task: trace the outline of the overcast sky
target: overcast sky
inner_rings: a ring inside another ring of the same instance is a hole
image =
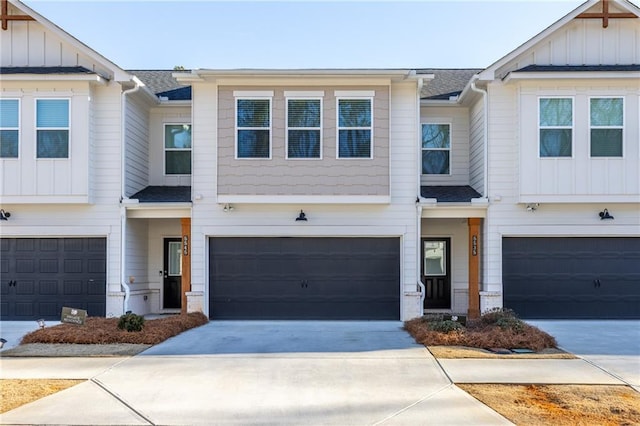
[[[478,68],[487,67],[580,5],[583,1],[565,0],[441,1],[427,0],[405,1],[242,1],[164,1],[24,0],[25,4],[124,69],[171,69],[175,66],[194,68]]]

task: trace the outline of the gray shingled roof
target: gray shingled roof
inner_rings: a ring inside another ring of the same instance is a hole
[[[452,96],[456,96],[460,94],[475,74],[479,73],[483,69],[418,69],[416,74],[434,74],[434,79],[424,84],[421,93],[421,99],[442,99],[447,100]]]
[[[474,198],[479,198],[482,196],[470,186],[421,186],[421,197],[426,198],[437,199],[438,203],[445,202],[470,202]]]
[[[138,199],[139,203],[156,202],[191,202],[191,186],[149,186],[129,197],[132,199]]]
[[[155,94],[171,91],[186,86],[177,82],[177,80],[171,75],[177,71],[171,70],[128,70],[126,71],[136,76]]]
[[[80,66],[70,67],[57,66],[55,67],[0,67],[0,74],[48,74],[94,74],[96,73],[86,68]]]

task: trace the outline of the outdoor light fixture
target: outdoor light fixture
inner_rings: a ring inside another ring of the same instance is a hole
[[[298,217],[294,220],[297,221],[307,221],[307,219],[305,214],[302,209],[299,214]]]
[[[533,203],[531,204],[527,204],[526,209],[528,211],[532,212],[536,211],[539,206],[539,203]]]
[[[230,204],[225,204],[223,208],[224,213],[225,212],[229,212],[234,210],[234,207]]]
[[[8,219],[11,215],[10,213],[5,211],[4,209],[0,209],[0,220],[8,220]]]
[[[614,217],[613,216],[609,214],[608,209],[605,208],[603,211],[599,212],[599,215],[601,220],[610,219],[614,219]]]
[[[0,349],[2,349],[4,345],[7,341],[6,339],[2,338],[0,338]]]
[[[46,324],[45,325],[45,320],[43,319],[38,319],[37,322],[40,328],[43,329],[44,329]]]

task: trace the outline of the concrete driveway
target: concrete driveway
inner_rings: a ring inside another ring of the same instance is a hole
[[[561,348],[576,355],[607,372],[613,376],[632,386],[640,392],[640,320],[528,320],[527,322],[554,336]]]
[[[85,383],[1,415],[2,424],[104,424],[231,425],[235,424],[314,425],[402,425],[406,424],[495,425],[511,423],[455,386],[424,347],[416,344],[398,322],[288,322],[216,321],[179,335],[138,355],[115,364]]]

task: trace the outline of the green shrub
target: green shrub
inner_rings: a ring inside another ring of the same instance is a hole
[[[495,325],[504,330],[511,329],[509,330],[520,331],[524,330],[525,323],[517,317],[516,313],[512,309],[499,308],[495,308],[488,311],[483,314],[480,319],[481,323],[487,325]]]
[[[133,313],[128,313],[123,315],[119,318],[118,327],[119,329],[128,331],[129,332],[137,332],[142,331],[145,322],[144,317]]]
[[[464,326],[459,323],[455,321],[449,320],[442,321],[433,321],[428,323],[429,329],[433,331],[445,333],[450,333],[456,331],[460,331],[464,329]]]

